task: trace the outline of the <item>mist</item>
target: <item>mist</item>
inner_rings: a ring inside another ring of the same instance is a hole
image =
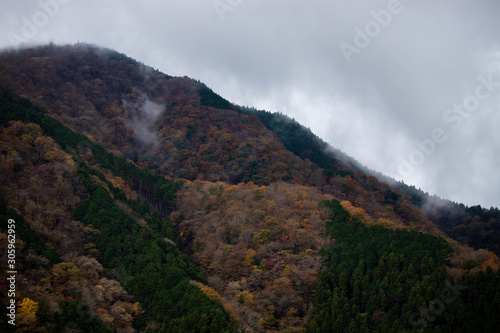
[[[327,142],[368,167],[433,194],[470,205],[500,206],[500,111],[500,89],[496,88],[464,117],[453,111],[456,105],[465,105],[475,93],[480,77],[492,77],[494,82],[500,82],[500,19],[500,2],[493,0],[469,1],[465,0],[415,1],[362,0],[354,2],[322,0],[311,2],[277,0],[272,2],[259,0],[234,2],[225,10],[217,9],[212,1],[152,1],[144,3],[128,0],[96,1],[57,1],[57,11],[44,9],[35,1],[21,0],[4,4],[0,19],[0,47],[53,42],[59,44],[85,42],[112,48],[170,75],[191,77],[201,81],[230,102],[285,114],[297,120]],[[154,141],[147,117],[138,116],[136,135],[146,142]],[[437,143],[433,135],[436,129],[443,129],[446,140]],[[430,139],[436,144],[433,148],[421,149]],[[409,172],[404,172],[403,164],[410,164]],[[355,52],[346,52],[346,44]]]
[[[124,106],[126,111],[125,116],[132,124],[134,129],[134,133],[138,140],[145,145],[154,145],[158,143],[158,133],[154,129],[154,123],[159,117],[163,111],[165,111],[166,107],[151,101],[145,94],[141,94],[138,101],[132,103],[127,101],[123,101]]]

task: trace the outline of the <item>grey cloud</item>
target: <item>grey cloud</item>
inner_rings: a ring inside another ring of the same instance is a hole
[[[130,120],[134,128],[134,133],[141,142],[147,145],[155,144],[158,140],[157,133],[153,128],[154,122],[165,109],[165,107],[150,100],[146,95],[142,94],[137,102],[131,103],[127,101],[123,101],[126,112],[125,116]]]
[[[443,120],[443,113],[455,103],[459,103],[474,90],[479,75],[500,70],[500,22],[498,18],[500,3],[495,0],[464,1],[401,0],[402,12],[392,17],[392,21],[348,64],[339,46],[342,42],[353,43],[355,26],[363,29],[366,23],[373,19],[371,12],[388,8],[389,0],[332,1],[244,0],[220,20],[212,1],[200,0],[183,1],[179,0],[138,2],[130,0],[88,1],[72,0],[30,42],[43,43],[51,41],[58,43],[88,42],[116,49],[171,75],[186,75],[201,80],[221,95],[236,103],[286,113],[298,120],[328,142],[372,168],[438,195],[469,204],[500,205],[499,153],[500,141],[498,135],[500,90],[482,104],[460,129],[452,130]],[[415,143],[429,138],[435,127],[443,127],[450,137],[410,175],[402,178],[398,171],[398,157],[408,158],[417,147]],[[8,46],[7,33],[21,30],[21,17],[32,15],[37,9],[36,1],[9,1],[0,17],[0,46]]]

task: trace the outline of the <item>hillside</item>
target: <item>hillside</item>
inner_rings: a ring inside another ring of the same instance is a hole
[[[7,217],[16,221],[17,225],[28,224],[29,230],[17,234],[16,246],[17,290],[16,297],[36,303],[25,311],[21,306],[17,332],[59,332],[70,329],[79,329],[106,332],[116,329],[120,332],[131,332],[138,328],[155,328],[167,332],[177,332],[194,327],[223,332],[230,331],[231,323],[222,306],[203,294],[200,288],[190,281],[206,282],[205,277],[176,246],[177,233],[163,213],[150,210],[148,202],[164,212],[170,211],[174,203],[176,190],[182,185],[145,172],[126,160],[117,158],[83,136],[72,131],[47,115],[26,100],[4,96],[0,101],[1,110],[2,184],[2,244],[6,245]],[[145,220],[141,224],[125,211],[134,211]],[[3,329],[13,332],[12,327],[2,322]],[[7,284],[1,284],[2,294],[6,296]],[[32,177],[26,170],[38,170],[37,175]],[[5,267],[2,263],[2,275],[6,278]],[[30,246],[33,241],[42,245]]]
[[[416,331],[425,328],[438,332],[473,331],[490,332],[498,323],[493,314],[500,310],[500,284],[498,250],[498,210],[452,204],[432,205],[431,197],[410,187],[372,173],[351,158],[331,148],[298,123],[282,115],[235,106],[195,79],[168,76],[114,51],[81,44],[73,46],[46,46],[0,54],[0,126],[2,250],[6,248],[8,219],[15,218],[24,230],[18,234],[18,276],[19,330],[59,332],[63,327],[80,328],[91,324],[94,331],[145,332],[270,332],[360,332]],[[448,304],[433,321],[420,310],[430,308],[450,280],[468,287],[456,295],[459,300]],[[463,312],[470,314],[469,324],[464,325]],[[7,285],[2,284],[2,295],[6,295]]]
[[[187,78],[174,78],[155,71],[118,53],[85,45],[58,48],[51,46],[27,50],[21,53],[5,55],[0,62],[0,78],[4,89],[47,106],[49,114],[76,131],[89,137],[114,153],[124,156],[143,168],[161,173],[170,178],[184,178],[190,180],[222,181],[235,184],[250,181],[260,185],[267,185],[276,181],[287,181],[298,184],[319,187],[324,192],[349,201],[355,206],[363,209],[374,219],[384,218],[392,223],[438,234],[439,230],[410,202],[411,198],[344,161],[330,157],[319,161],[317,149],[311,148],[315,155],[309,156],[295,150],[296,142],[284,139],[277,128],[266,128],[256,116],[242,111],[229,103],[197,81]],[[314,139],[303,137],[302,145],[315,143]],[[296,133],[297,126],[287,133]]]
[[[428,194],[414,187],[395,180],[370,169],[360,164],[352,158],[333,148],[316,136],[309,130],[295,121],[282,114],[274,113],[247,108],[242,108],[245,112],[256,115],[268,128],[277,133],[287,149],[299,156],[309,159],[323,169],[326,175],[330,177],[337,175],[356,177],[355,170],[362,170],[364,174],[374,176],[379,180],[397,189],[408,196],[411,203],[421,209],[431,221],[450,237],[477,249],[486,248],[500,256],[500,212],[498,208],[483,208],[479,205],[470,207],[434,196]],[[389,204],[395,196],[389,191],[386,200]],[[364,186],[367,191],[370,187]]]

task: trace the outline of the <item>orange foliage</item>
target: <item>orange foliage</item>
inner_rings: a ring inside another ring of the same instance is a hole
[[[190,283],[200,288],[200,289],[206,296],[215,301],[220,302],[222,299],[220,295],[212,288],[199,282],[192,280],[191,279]]]
[[[187,183],[180,191],[178,195],[179,210],[183,210],[185,220],[178,225],[182,234],[193,234],[194,257],[210,281],[220,281],[212,286],[223,299],[223,304],[237,318],[244,318],[257,315],[261,318],[271,315],[273,311],[269,305],[270,301],[283,319],[289,316],[290,320],[282,319],[284,327],[300,327],[304,320],[308,307],[312,300],[312,294],[317,278],[320,259],[313,254],[327,244],[325,236],[325,221],[321,215],[323,197],[317,189],[283,183],[274,183],[266,187],[260,187],[252,183],[234,185],[196,181]],[[242,322],[243,326],[253,330],[261,329],[256,319],[254,323]],[[303,203],[297,205],[297,200]]]
[[[342,207],[354,218],[359,218],[363,221],[367,221],[368,217],[365,211],[361,208],[354,207],[349,201],[347,201],[345,200],[341,202]]]

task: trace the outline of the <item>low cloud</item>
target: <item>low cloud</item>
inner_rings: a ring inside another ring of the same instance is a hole
[[[318,1],[261,0],[224,2],[232,5],[222,13],[214,8],[214,1],[163,1],[141,2],[129,0],[89,1],[72,1],[60,6],[60,11],[29,40],[34,43],[73,43],[81,41],[113,48],[170,75],[187,76],[200,80],[226,99],[237,104],[284,113],[296,119],[333,146],[340,149],[369,167],[438,195],[471,205],[500,206],[500,179],[495,176],[499,171],[500,140],[498,128],[500,121],[500,94],[494,94],[477,108],[458,130],[450,130],[443,118],[444,112],[474,92],[479,76],[498,71],[500,60],[499,20],[500,2],[496,0],[421,0],[417,1],[399,0],[401,9],[391,7],[398,0]],[[6,1],[0,14],[0,47],[9,46],[9,33],[22,34],[26,16],[30,20],[40,9],[35,0]],[[445,129],[449,137],[408,177],[400,177],[398,170],[398,156],[408,157],[418,147],[415,143],[432,137],[432,131],[438,127]],[[137,116],[136,134],[144,143],[156,140],[147,117]],[[360,51],[351,55],[349,64],[340,46],[344,42],[356,46]],[[355,45],[357,30],[369,35],[370,43]],[[392,8],[391,19],[379,16]]]
[[[158,134],[154,127],[154,123],[159,117],[161,113],[165,110],[165,106],[156,103],[152,101],[144,94],[142,94],[138,101],[132,103],[125,101],[123,101],[126,111],[126,118],[130,120],[133,126],[135,135],[139,141],[146,145],[155,145],[158,141]]]

